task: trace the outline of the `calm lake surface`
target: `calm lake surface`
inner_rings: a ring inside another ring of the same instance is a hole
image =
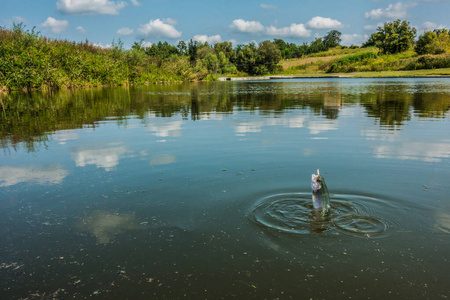
[[[14,93],[2,96],[0,166],[0,299],[57,299],[82,298],[115,299],[351,299],[449,299],[450,290],[450,79],[302,79],[252,82],[224,82],[109,88],[26,94]],[[310,181],[318,167],[325,178],[331,195],[331,212],[325,217],[313,211]]]

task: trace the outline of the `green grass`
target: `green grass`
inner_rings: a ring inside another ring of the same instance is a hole
[[[16,25],[12,30],[0,28],[0,90],[34,90],[100,86],[154,83],[204,80],[208,74],[207,70],[201,65],[191,65],[187,56],[170,57],[165,59],[149,56],[144,51],[136,50],[123,50],[119,44],[109,49],[103,49],[86,42],[77,43],[59,40],[52,40],[41,36],[33,30],[27,31],[20,25]]]
[[[450,68],[443,68],[439,69],[417,70],[394,71],[369,72],[363,72],[348,74],[344,74],[353,77],[424,77],[431,76],[429,77],[438,76],[450,76]]]
[[[388,77],[409,76],[448,76],[448,68],[450,68],[450,53],[435,55],[418,55],[412,50],[397,54],[383,55],[379,53],[376,48],[351,49],[348,48],[344,49],[335,48],[330,50],[312,55],[297,60],[281,62],[286,67],[276,74],[281,75],[298,75],[296,76],[317,74],[322,76],[326,73],[330,75],[335,74],[343,74],[361,77],[377,77],[384,76]]]
[[[315,53],[308,55],[308,57],[323,57],[334,56],[351,55],[372,51],[372,52],[377,51],[378,51],[377,48],[373,47],[363,48],[354,48],[356,49],[348,48],[344,48],[337,46],[339,47],[332,48],[326,51]]]

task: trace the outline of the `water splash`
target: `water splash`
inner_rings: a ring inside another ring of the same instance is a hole
[[[331,210],[328,214],[324,215],[314,210],[311,200],[311,193],[283,193],[268,196],[260,199],[251,207],[247,217],[254,224],[265,229],[291,234],[318,234],[325,235],[344,234],[356,237],[377,238],[386,238],[392,236],[395,231],[395,223],[382,217],[376,216],[376,212],[380,210],[379,207],[385,205],[389,207],[387,201],[377,198],[362,195],[350,194],[336,194],[332,196],[331,206]]]

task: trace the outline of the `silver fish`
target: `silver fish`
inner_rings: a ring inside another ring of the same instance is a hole
[[[330,199],[328,189],[325,182],[324,177],[320,173],[318,168],[317,170],[317,175],[313,173],[311,179],[312,197],[313,207],[317,210],[323,214],[327,214],[330,209]]]

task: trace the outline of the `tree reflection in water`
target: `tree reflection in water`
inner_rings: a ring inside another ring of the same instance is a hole
[[[450,108],[450,94],[444,82],[421,81],[388,83],[364,81],[360,85],[356,84],[349,85],[344,81],[299,81],[278,82],[238,82],[196,83],[143,86],[108,87],[48,92],[44,91],[27,93],[15,92],[1,95],[4,110],[1,114],[0,142],[3,149],[15,149],[21,142],[30,151],[36,151],[37,147],[46,145],[51,135],[58,131],[81,128],[96,128],[101,121],[114,119],[120,126],[126,125],[128,116],[133,115],[145,122],[154,117],[170,117],[180,114],[184,120],[200,120],[214,113],[226,113],[231,114],[235,111],[257,111],[262,115],[281,117],[288,111],[294,109],[309,110],[328,119],[338,119],[341,108],[360,104],[367,112],[368,117],[373,118],[385,129],[392,130],[400,129],[414,114],[421,118],[443,118]]]

